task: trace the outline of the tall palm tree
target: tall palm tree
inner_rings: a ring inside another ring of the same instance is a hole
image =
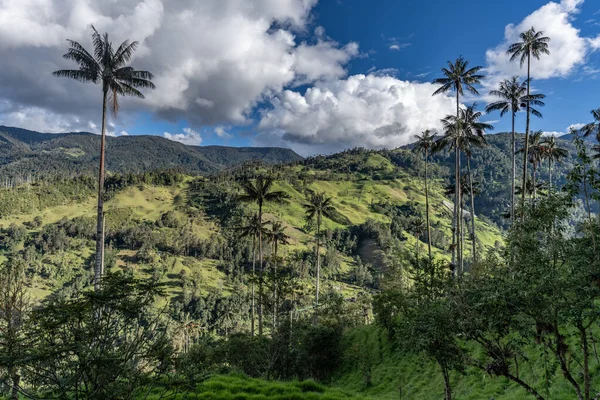
[[[278,250],[278,245],[285,245],[289,244],[290,237],[285,232],[285,227],[281,221],[271,221],[271,229],[266,232],[267,238],[269,242],[273,245],[273,275],[276,276],[277,272],[277,264],[278,260],[277,256]],[[273,327],[275,328],[277,324],[278,296],[277,284],[275,284],[274,287],[273,318]]]
[[[476,111],[476,104],[473,104],[460,110],[460,117],[457,121],[455,116],[447,116],[442,122],[447,131],[446,135],[441,140],[440,145],[449,147],[457,145],[459,149],[463,151],[467,157],[467,167],[471,205],[470,209],[471,219],[472,251],[473,262],[477,261],[474,201],[473,178],[471,168],[472,147],[481,147],[487,143],[484,137],[485,131],[493,129],[492,125],[479,121],[483,113]],[[456,126],[460,126],[459,135],[456,134]]]
[[[511,62],[519,59],[521,68],[526,61],[527,63],[527,91],[526,95],[530,97],[531,67],[531,56],[539,60],[542,54],[549,54],[548,45],[551,39],[548,37],[544,37],[542,31],[536,31],[533,26],[530,29],[520,34],[521,41],[510,45],[507,53],[511,55]],[[523,158],[523,169],[522,188],[526,187],[529,146],[530,117],[531,111],[531,98],[526,101],[526,114],[525,148]],[[525,191],[521,192],[521,201],[524,205],[525,197]]]
[[[155,89],[155,85],[151,81],[153,76],[150,72],[137,70],[128,65],[138,45],[137,41],[131,42],[125,40],[115,51],[112,46],[107,33],[101,36],[92,25],[93,56],[79,43],[72,40],[67,40],[70,46],[63,58],[76,62],[79,68],[75,70],[60,70],[53,72],[53,76],[70,78],[82,82],[100,83],[102,87],[103,100],[102,105],[102,121],[97,206],[96,252],[95,257],[94,284],[95,289],[99,290],[100,280],[104,272],[104,220],[103,203],[105,168],[105,135],[107,106],[109,106],[115,117],[119,109],[118,96],[132,96],[145,98],[139,88]]]
[[[550,137],[543,140],[541,144],[542,146],[542,158],[548,160],[549,186],[550,191],[552,191],[552,183],[553,163],[559,161],[568,155],[568,151],[564,148],[560,147],[559,146],[554,136],[550,136]]]
[[[408,230],[414,235],[415,239],[415,250],[416,256],[417,268],[419,267],[420,249],[420,237],[424,232],[427,229],[426,224],[423,220],[421,216],[416,216],[411,218],[409,222]]]
[[[591,113],[594,119],[594,121],[585,125],[582,129],[582,130],[584,137],[586,137],[592,134],[595,134],[598,141],[600,142],[600,108],[598,109],[592,110]]]
[[[285,245],[289,244],[290,237],[285,232],[285,227],[281,221],[272,221],[270,230],[266,232],[268,240],[273,246],[274,257],[277,258],[278,249],[278,245]]]
[[[431,240],[431,231],[429,215],[430,214],[429,205],[428,176],[429,155],[435,143],[437,136],[429,130],[424,130],[421,135],[414,135],[417,140],[415,144],[415,149],[424,153],[425,161],[425,186],[426,208],[426,219],[428,242],[428,254],[430,263],[432,259]]]
[[[537,196],[536,184],[536,180],[537,170],[542,160],[543,156],[544,150],[542,142],[543,132],[541,131],[537,131],[530,135],[528,139],[527,143],[525,143],[526,139],[523,139],[523,143],[522,147],[518,152],[523,153],[527,151],[526,148],[529,148],[528,157],[528,162],[532,164],[532,186],[533,190],[532,195],[535,200]]]
[[[240,226],[237,230],[238,234],[242,237],[252,237],[252,269],[251,292],[251,335],[254,336],[255,332],[255,279],[256,247],[257,238],[261,237],[265,230],[265,223],[260,221],[258,213],[254,213],[248,220],[245,225]]]
[[[317,309],[319,304],[320,272],[320,238],[322,218],[324,217],[332,219],[335,210],[330,197],[325,197],[325,194],[321,192],[308,192],[307,201],[304,205],[306,218],[308,221],[312,221],[316,218],[317,227],[316,240],[316,285],[315,306]]]
[[[456,125],[457,139],[460,135],[460,130],[458,124],[460,105],[460,96],[464,94],[465,89],[474,94],[479,94],[474,85],[478,84],[485,77],[477,73],[483,68],[479,66],[468,68],[468,62],[461,56],[453,63],[448,60],[448,68],[442,68],[443,77],[433,80],[434,84],[442,85],[432,94],[434,95],[446,93],[453,90],[456,94]],[[461,271],[463,266],[462,247],[459,242],[461,228],[461,218],[459,218],[459,209],[461,202],[461,193],[459,184],[460,178],[460,148],[457,144],[455,147],[455,175],[456,187],[453,224],[453,243],[452,262],[454,266],[457,258]]]
[[[259,224],[262,224],[263,210],[264,204],[268,202],[282,202],[288,197],[286,193],[282,191],[276,191],[272,190],[274,182],[273,177],[260,175],[254,181],[250,180],[244,180],[242,184],[243,194],[238,198],[242,201],[247,202],[255,202],[258,206],[258,216]],[[259,293],[258,316],[258,324],[259,336],[263,335],[263,309],[262,305],[264,277],[263,258],[263,249],[262,245],[263,239],[263,231],[259,230],[258,244],[259,252]]]
[[[491,103],[486,106],[486,114],[495,111],[500,111],[501,117],[510,111],[512,120],[512,150],[511,154],[512,162],[511,199],[510,221],[512,226],[514,219],[515,201],[516,159],[516,138],[515,123],[516,113],[525,108],[529,101],[530,107],[530,111],[534,116],[542,117],[541,113],[530,105],[544,106],[544,104],[541,100],[546,96],[542,94],[536,94],[527,96],[527,81],[520,82],[518,76],[514,76],[510,79],[507,79],[501,82],[498,89],[490,91],[490,95],[500,98],[501,100]]]

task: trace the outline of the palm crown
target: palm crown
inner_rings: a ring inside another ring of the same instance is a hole
[[[262,208],[262,205],[266,202],[282,202],[287,196],[285,192],[281,191],[273,191],[271,190],[275,180],[271,177],[259,176],[254,182],[250,180],[244,181],[242,185],[244,192],[244,194],[240,196],[240,201],[255,202]]]
[[[528,30],[519,34],[521,41],[510,45],[507,53],[511,55],[511,62],[519,58],[521,66],[527,61],[528,57],[532,56],[539,60],[541,54],[551,54],[548,48],[548,44],[551,38],[543,36],[543,31],[536,31],[534,27],[533,27]]]
[[[311,192],[308,198],[308,202],[304,205],[306,212],[306,220],[312,220],[316,216],[324,216],[328,218],[332,218],[335,210],[330,197],[325,197],[324,193],[316,192]]]
[[[53,72],[53,76],[71,78],[83,82],[102,83],[104,93],[111,93],[110,100],[112,110],[115,115],[119,110],[118,96],[132,96],[144,98],[143,93],[137,88],[156,88],[152,82],[153,76],[149,71],[136,70],[132,67],[127,65],[131,59],[138,45],[138,41],[130,42],[126,40],[114,51],[107,33],[101,35],[92,25],[93,56],[79,42],[68,40],[70,47],[63,58],[74,61],[78,64],[79,69],[73,70],[60,70]]]
[[[424,130],[421,135],[415,135],[416,141],[414,147],[417,151],[421,151],[425,152],[430,151],[433,147],[438,136],[430,130]]]
[[[486,112],[499,111],[502,117],[509,112],[514,114],[525,108],[528,100],[530,102],[530,112],[535,115],[541,118],[542,114],[536,109],[531,106],[531,105],[540,106],[546,105],[542,100],[546,95],[540,94],[527,95],[527,79],[520,83],[516,75],[511,78],[507,79],[500,83],[499,89],[490,91],[490,95],[500,98],[501,100],[491,103],[486,106]]]
[[[271,230],[267,232],[268,240],[272,243],[285,245],[289,243],[290,236],[285,233],[285,227],[282,222],[278,221],[273,221],[271,224]]]
[[[443,85],[432,94],[435,95],[447,92],[453,90],[457,92],[458,94],[463,95],[465,87],[470,92],[474,94],[478,94],[478,92],[473,85],[477,85],[484,76],[477,74],[482,68],[480,65],[469,69],[468,66],[469,62],[465,60],[461,56],[453,63],[448,60],[448,68],[442,68],[442,72],[444,77],[433,80],[434,85],[435,84]]]
[[[243,237],[255,237],[259,236],[259,233],[265,233],[265,226],[266,222],[260,222],[258,213],[254,213],[247,221],[246,224],[241,226],[237,228],[237,232]]]
[[[586,124],[582,129],[583,134],[587,137],[588,136],[594,133],[600,142],[600,108],[591,111],[592,115],[594,119],[594,122]]]
[[[541,144],[542,148],[543,158],[547,159],[551,161],[558,161],[562,158],[566,157],[568,155],[568,151],[565,148],[559,147],[554,136],[550,136],[550,137],[543,140]]]
[[[494,129],[492,125],[479,121],[483,113],[476,111],[476,103],[460,110],[458,121],[455,115],[449,115],[441,121],[444,127],[445,133],[436,143],[436,150],[443,148],[453,148],[458,145],[461,150],[468,151],[471,146],[477,146],[485,144],[484,134],[486,130]]]

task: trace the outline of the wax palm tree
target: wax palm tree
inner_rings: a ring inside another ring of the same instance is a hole
[[[426,231],[427,227],[425,222],[421,216],[417,216],[410,219],[409,222],[408,230],[414,235],[415,239],[415,248],[417,267],[417,269],[419,265],[420,251],[420,236]]]
[[[551,39],[548,37],[544,37],[542,31],[536,31],[533,26],[530,29],[520,34],[521,41],[510,45],[507,53],[511,55],[511,61],[519,60],[521,68],[526,61],[527,63],[527,91],[526,95],[530,97],[531,67],[531,56],[539,60],[542,54],[549,54],[548,45]],[[527,167],[529,156],[529,134],[530,128],[531,98],[526,103],[526,115],[525,148],[523,158],[523,170],[522,187],[526,187],[527,173]],[[524,205],[525,199],[525,191],[521,192],[521,200]]]
[[[260,220],[258,213],[254,213],[247,221],[246,224],[241,226],[237,229],[237,233],[242,237],[252,237],[252,269],[251,292],[251,335],[254,336],[255,332],[255,281],[256,247],[257,239],[265,233],[265,223]]]
[[[285,227],[281,221],[271,221],[271,229],[266,232],[267,240],[272,244],[273,248],[273,276],[276,277],[277,273],[277,264],[278,260],[277,256],[278,252],[278,245],[285,245],[289,244],[290,237],[285,232]],[[275,328],[277,325],[278,293],[277,282],[274,286],[273,297],[274,297],[273,308],[273,327]]]
[[[258,216],[259,224],[263,223],[263,207],[266,202],[275,202],[279,203],[284,201],[288,197],[286,193],[282,191],[276,191],[272,190],[274,179],[270,176],[259,175],[255,180],[245,180],[242,184],[243,194],[238,198],[242,201],[247,202],[255,202],[258,206]],[[263,258],[263,249],[262,245],[263,237],[263,231],[259,230],[258,244],[259,254],[259,293],[258,316],[258,324],[259,336],[263,335],[263,309],[262,305],[264,277]]]
[[[582,129],[583,135],[586,137],[592,134],[596,135],[596,140],[600,142],[600,108],[591,111],[594,121],[585,125]]]
[[[532,185],[533,191],[532,195],[535,200],[537,193],[536,178],[537,170],[541,162],[542,162],[544,150],[542,142],[543,132],[541,131],[537,131],[530,135],[526,143],[526,139],[522,140],[523,144],[518,153],[523,153],[527,151],[526,148],[529,148],[528,155],[528,162],[532,164]]]
[[[320,238],[322,219],[324,217],[332,219],[335,212],[335,210],[330,197],[326,197],[324,193],[318,192],[309,192],[304,206],[305,210],[305,216],[307,221],[312,221],[316,219],[317,226],[316,239],[316,284],[315,307],[318,308],[319,302],[320,268]]]
[[[548,160],[549,186],[550,192],[552,189],[552,183],[553,163],[559,161],[568,155],[568,151],[564,148],[560,147],[559,146],[554,136],[550,136],[550,137],[543,140],[541,144],[542,148],[542,158]]]
[[[100,157],[98,185],[97,210],[96,249],[94,275],[94,286],[97,291],[104,271],[104,206],[103,202],[105,169],[105,145],[106,111],[109,106],[115,117],[119,109],[118,96],[132,96],[144,98],[143,93],[137,89],[144,88],[154,89],[154,85],[151,81],[153,76],[150,72],[137,70],[127,65],[131,59],[139,43],[124,41],[115,51],[112,46],[107,33],[101,36],[92,25],[93,54],[89,53],[81,44],[72,40],[67,40],[70,46],[63,58],[76,62],[80,68],[73,70],[60,70],[53,72],[53,76],[70,78],[82,82],[100,83],[102,87],[103,100],[102,107],[102,113]]]
[[[442,85],[432,94],[434,95],[446,93],[452,91],[456,92],[456,123],[457,139],[460,135],[460,130],[458,124],[460,105],[460,96],[464,94],[465,89],[474,94],[479,94],[474,85],[478,84],[485,77],[477,73],[483,68],[479,66],[468,68],[468,62],[461,56],[453,63],[448,60],[448,68],[442,68],[443,77],[433,80],[434,84]],[[458,209],[461,203],[461,192],[458,185],[455,195],[455,206],[453,222],[453,243],[452,262],[455,266],[456,257],[461,268],[463,264],[462,249],[458,239],[460,236],[461,226]],[[455,178],[456,182],[460,182],[460,148],[457,144],[455,147]]]
[[[481,147],[487,143],[484,137],[485,131],[493,129],[492,125],[479,121],[483,113],[476,111],[476,104],[473,104],[460,110],[458,121],[455,116],[447,116],[442,122],[446,132],[439,142],[437,146],[450,147],[458,146],[459,150],[463,151],[467,157],[467,163],[468,177],[471,205],[470,209],[471,215],[471,234],[476,239],[475,222],[474,199],[474,193],[472,184],[473,180],[471,168],[472,147]],[[472,245],[472,251],[473,263],[477,258],[475,240],[473,240]],[[459,126],[459,133],[457,134],[456,127]]]
[[[512,136],[512,150],[511,154],[512,164],[511,197],[511,203],[510,216],[511,226],[514,221],[516,173],[516,138],[515,123],[516,113],[525,108],[529,101],[530,107],[530,112],[538,117],[542,117],[541,113],[530,105],[545,106],[541,100],[546,96],[542,94],[536,94],[527,96],[527,81],[520,82],[518,76],[514,76],[510,79],[507,79],[501,82],[498,89],[490,91],[490,95],[500,98],[501,100],[491,103],[486,106],[486,112],[489,113],[493,111],[500,111],[501,117],[510,112],[511,116]]]
[[[429,205],[428,176],[429,155],[438,137],[429,130],[424,130],[421,135],[415,135],[416,140],[415,149],[424,153],[425,163],[425,187],[426,209],[426,219],[428,243],[428,254],[430,263],[432,259],[431,240],[431,231],[429,215],[430,214]]]
[[[267,238],[268,240],[273,246],[274,257],[277,258],[278,249],[278,245],[285,245],[289,244],[290,237],[285,232],[285,227],[281,221],[271,221],[271,229],[266,232]]]

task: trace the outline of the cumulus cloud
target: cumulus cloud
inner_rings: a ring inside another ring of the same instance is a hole
[[[183,143],[183,144],[190,145],[199,146],[202,142],[202,138],[200,133],[188,127],[183,128],[183,132],[174,134],[168,132],[164,132],[163,135],[167,139]]]
[[[550,37],[549,47],[550,55],[541,55],[540,60],[532,59],[531,75],[533,79],[545,79],[568,76],[583,66],[582,72],[586,73],[584,64],[589,53],[600,46],[600,36],[595,39],[580,36],[580,30],[573,26],[573,22],[584,0],[563,0],[559,2],[549,2],[527,16],[518,24],[510,24],[505,27],[504,40],[496,47],[486,51],[486,78],[483,82],[482,98],[489,102],[495,100],[487,94],[491,89],[495,89],[501,80],[516,75],[524,77],[527,73],[526,64],[521,68],[519,61],[511,62],[510,55],[506,52],[510,44],[520,41],[519,34],[533,27],[538,31],[543,31],[545,36]]]
[[[276,144],[292,147],[305,154],[317,152],[330,152],[357,146],[373,148],[391,148],[406,144],[414,140],[415,135],[426,129],[441,129],[440,119],[454,112],[455,108],[454,100],[446,96],[431,96],[437,87],[429,83],[418,83],[399,80],[390,76],[364,75],[354,75],[344,79],[318,83],[303,94],[295,91],[287,90],[273,100],[271,109],[263,113],[258,127],[263,133],[256,138],[259,144]]]
[[[582,129],[585,125],[584,123],[576,123],[568,126],[565,131],[544,131],[543,134],[545,136],[553,136],[558,137],[569,133],[573,130],[578,131]]]
[[[0,51],[10,51],[11,56],[3,58],[0,74],[1,99],[11,103],[11,107],[25,109],[32,108],[41,110],[56,121],[52,126],[68,130],[85,128],[89,121],[98,121],[101,101],[98,87],[52,78],[49,73],[60,68],[74,68],[74,64],[60,58],[67,48],[67,37],[90,47],[89,25],[93,23],[100,32],[108,31],[115,46],[125,39],[137,40],[141,43],[133,61],[134,67],[153,71],[157,90],[146,93],[146,100],[128,99],[121,102],[122,114],[149,109],[159,118],[174,121],[185,119],[194,127],[219,124],[247,124],[255,106],[292,85],[311,84],[315,81],[340,78],[346,75],[345,64],[359,52],[357,43],[339,44],[328,38],[322,28],[317,28],[313,34],[307,33],[311,11],[318,0],[207,0],[200,2],[193,0],[59,0],[0,0]],[[35,127],[25,120],[25,127]]]
[[[504,40],[500,45],[486,52],[487,72],[490,76],[487,82],[487,86],[495,86],[500,79],[515,75],[526,76],[526,67],[521,68],[519,62],[511,62],[506,50],[510,44],[520,41],[519,34],[524,31],[534,27],[539,31],[543,31],[545,36],[552,38],[549,44],[550,55],[542,55],[540,60],[532,59],[532,65],[531,74],[533,79],[546,79],[556,77],[563,77],[572,73],[576,68],[584,63],[587,55],[594,47],[600,45],[600,40],[581,37],[579,29],[575,28],[572,23],[584,0],[563,0],[559,3],[550,2],[533,12],[516,25],[512,24],[507,25],[505,29]]]

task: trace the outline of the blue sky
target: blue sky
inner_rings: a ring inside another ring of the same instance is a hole
[[[455,2],[446,1],[282,0],[205,0],[201,1],[125,0],[117,4],[110,0],[31,0],[27,10],[10,4],[0,5],[0,14],[6,17],[0,28],[0,52],[12,57],[3,57],[0,82],[6,90],[0,94],[0,123],[45,131],[98,130],[98,89],[75,82],[40,81],[39,77],[57,68],[74,67],[59,57],[66,50],[65,37],[89,45],[89,23],[110,34],[115,43],[127,38],[140,40],[141,45],[133,65],[155,72],[157,89],[142,100],[123,99],[121,115],[110,121],[109,134],[154,134],[188,144],[271,145],[290,147],[303,154],[326,153],[349,147],[394,147],[407,143],[424,128],[439,129],[439,119],[453,110],[453,98],[429,96],[436,89],[430,83],[447,61],[462,55],[473,65],[482,65],[487,76],[478,96],[464,99],[465,103],[477,101],[481,108],[492,99],[487,93],[502,79],[525,72],[506,59],[505,50],[521,31],[533,25],[551,37],[551,55],[533,63],[533,89],[547,95],[543,120],[534,120],[532,129],[560,133],[590,120],[589,110],[600,107],[600,3],[594,0],[516,1],[491,2],[478,0]],[[509,130],[510,119],[494,114],[483,117],[494,124],[496,132]],[[26,35],[14,35],[13,19],[28,27]],[[521,131],[524,117],[520,115],[517,121]]]

